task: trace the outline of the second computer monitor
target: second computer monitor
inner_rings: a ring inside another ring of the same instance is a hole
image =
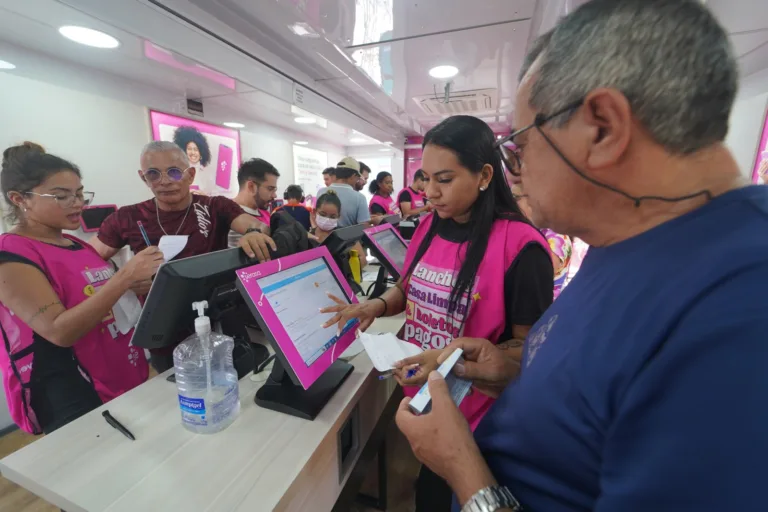
[[[307,391],[355,339],[359,323],[356,319],[348,322],[339,333],[337,324],[326,328],[320,327],[334,315],[319,313],[320,308],[336,305],[329,294],[347,303],[358,303],[356,298],[327,249],[323,246],[311,250],[237,271],[238,287],[248,303],[261,327],[272,343],[278,358],[293,382]]]
[[[404,239],[401,236],[396,227],[390,224],[384,224],[379,226],[371,228],[365,230],[364,242],[395,279],[399,279],[405,270],[405,262],[408,246]]]

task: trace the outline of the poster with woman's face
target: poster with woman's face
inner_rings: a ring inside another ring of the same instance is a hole
[[[196,176],[192,187],[194,191],[208,195],[224,195],[232,198],[237,192],[237,171],[241,162],[239,131],[236,130],[150,110],[153,140],[173,141],[185,151],[190,161],[190,166],[196,168]]]
[[[768,112],[767,112],[760,141],[752,176],[753,182],[757,184],[768,184]]]

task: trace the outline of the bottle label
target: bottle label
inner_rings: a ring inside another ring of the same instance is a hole
[[[204,399],[200,398],[189,398],[179,395],[178,396],[180,405],[182,412],[199,415],[205,415],[206,411]]]

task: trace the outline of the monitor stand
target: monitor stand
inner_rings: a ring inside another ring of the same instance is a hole
[[[312,385],[308,390],[304,390],[302,386],[294,384],[279,359],[275,359],[274,365],[267,381],[256,393],[255,402],[258,406],[309,420],[314,419],[353,370],[353,366],[341,360],[336,360]]]

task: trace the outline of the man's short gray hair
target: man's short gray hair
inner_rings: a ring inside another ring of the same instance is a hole
[[[171,151],[172,152],[178,152],[179,156],[187,167],[190,165],[188,156],[185,151],[173,142],[167,141],[151,141],[143,147],[140,158],[143,163],[143,161],[145,156],[150,153]]]
[[[532,85],[530,105],[544,115],[552,114],[583,98],[592,90],[602,87],[614,88],[622,92],[630,103],[633,113],[656,141],[673,154],[688,154],[725,139],[728,129],[728,121],[738,84],[737,66],[726,33],[706,7],[696,0],[592,0],[561,20],[554,30],[549,41],[544,41],[538,72]],[[571,115],[564,115],[552,121],[553,126],[562,126]]]

